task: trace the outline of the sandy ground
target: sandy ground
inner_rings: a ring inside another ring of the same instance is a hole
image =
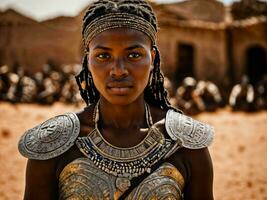
[[[216,133],[215,140],[210,150],[214,165],[214,195],[216,200],[267,200],[267,112],[259,112],[251,114],[240,113],[233,113],[226,109],[213,113],[204,113],[196,117],[198,120],[209,123],[215,127]],[[24,187],[24,181],[26,161],[17,151],[17,143],[20,136],[25,130],[32,127],[49,118],[66,112],[79,110],[78,107],[56,104],[52,106],[24,105],[13,105],[8,103],[0,102],[0,200],[17,200],[22,199]]]

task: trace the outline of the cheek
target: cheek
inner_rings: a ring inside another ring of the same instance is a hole
[[[104,74],[103,69],[102,70],[100,65],[99,67],[95,61],[91,59],[92,60],[88,60],[88,69],[91,73],[94,84],[97,89],[97,90],[101,90],[101,88],[99,88],[103,82],[104,78]]]
[[[151,65],[147,64],[149,65],[140,66],[141,69],[137,69],[140,67],[135,68],[136,81],[138,81],[141,85],[145,85],[147,84],[149,79],[150,73],[152,69]]]
[[[93,76],[94,77],[103,77],[107,72],[108,65],[106,64],[102,64],[93,59],[89,59],[91,60],[88,60],[88,68],[91,73]]]
[[[95,70],[96,68],[97,70],[97,62],[93,59],[90,57],[88,59],[88,68],[91,72]]]
[[[152,59],[147,58],[149,59],[145,59],[138,64],[136,68],[140,68],[142,69],[138,70],[140,73],[141,74],[144,76],[148,76],[150,73],[151,70],[152,72],[153,66],[151,60]]]

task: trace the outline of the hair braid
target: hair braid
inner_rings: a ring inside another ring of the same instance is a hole
[[[80,93],[83,99],[86,103],[88,105],[95,103],[96,103],[99,98],[99,93],[94,84],[93,81],[91,74],[91,73],[88,69],[88,58],[86,53],[83,59],[82,70],[79,75],[78,75],[75,77],[80,91]]]
[[[144,94],[146,102],[147,102],[152,105],[156,106],[160,106],[160,108],[164,110],[173,109],[173,108],[170,103],[167,96],[168,96],[167,91],[164,87],[164,77],[160,69],[160,53],[157,47],[156,46],[152,47],[156,50],[156,54],[154,62],[154,67],[150,75],[150,79],[148,84],[146,88],[145,89]]]
[[[83,21],[83,26],[82,33],[83,35],[87,26],[97,18],[106,14],[113,13],[128,13],[133,14],[144,19],[149,23],[157,30],[158,30],[157,20],[153,11],[150,5],[144,0],[98,0],[91,4],[87,10],[84,16]],[[154,47],[156,51],[156,56],[153,64],[154,67],[150,75],[149,82],[145,89],[144,94],[145,101],[151,105],[157,106],[164,110],[175,109],[171,106],[169,101],[167,97],[167,91],[164,87],[164,77],[160,69],[160,53],[155,45]],[[93,81],[91,74],[88,68],[88,63],[87,52],[83,59],[83,68],[79,75],[76,76],[76,80],[82,97],[88,106],[89,105],[97,102],[99,98],[99,93],[96,88]]]

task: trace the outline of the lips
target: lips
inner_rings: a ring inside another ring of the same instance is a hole
[[[129,82],[111,82],[107,84],[107,87],[110,88],[129,88],[134,87],[132,86],[134,85]]]
[[[128,94],[133,87],[133,84],[129,82],[111,82],[107,84],[107,87],[109,91],[113,94],[118,95],[124,95]]]

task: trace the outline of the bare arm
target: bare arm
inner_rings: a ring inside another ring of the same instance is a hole
[[[27,163],[26,176],[26,185],[24,197],[24,200],[54,200],[58,199],[57,189],[56,168],[56,163],[55,159],[52,159],[43,161],[37,160],[33,160],[29,159]]]
[[[213,168],[211,158],[209,152],[207,148],[203,148],[203,149],[194,150],[186,149],[186,152],[188,160],[187,169],[188,169],[186,183],[184,192],[184,196],[185,200],[213,200]]]
[[[174,165],[179,171],[183,177],[185,181],[185,186],[183,190],[185,200],[213,200],[213,170],[212,161],[207,147],[211,142],[213,137],[214,131],[211,127],[206,126],[208,131],[200,138],[202,139],[211,140],[208,142],[203,143],[198,149],[193,149],[198,145],[193,145],[200,139],[192,138],[191,140],[191,144],[187,144],[188,148],[182,147],[175,151],[171,156],[166,159],[166,161]],[[158,121],[155,125],[159,130],[164,133],[168,139],[168,134],[165,128],[166,123],[166,119]],[[183,133],[177,134],[174,132],[171,133],[181,139],[180,140],[185,142],[181,136],[183,134],[187,136],[186,139],[190,138],[188,134]],[[184,123],[184,127],[189,125]],[[175,119],[173,115],[171,119]],[[170,127],[173,126],[169,123]],[[194,129],[198,129],[195,126]],[[179,123],[182,121],[181,119]]]

